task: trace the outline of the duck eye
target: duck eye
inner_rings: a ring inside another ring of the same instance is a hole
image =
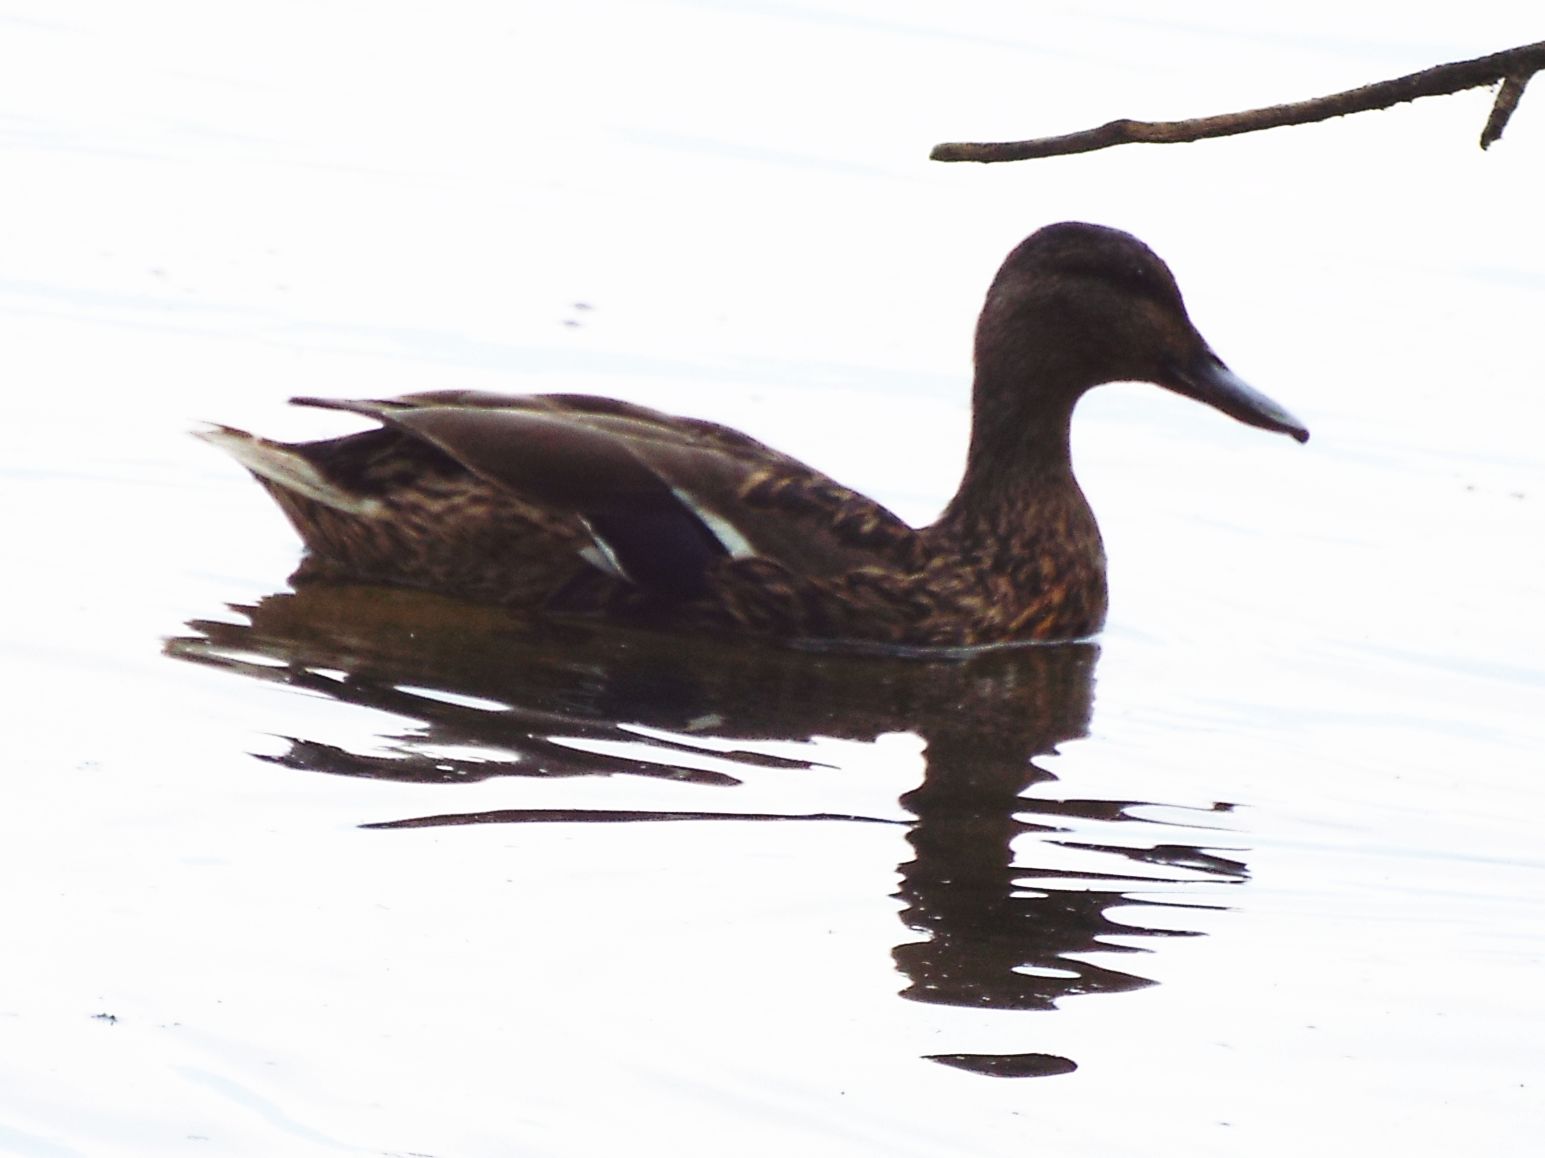
[[[1133,294],[1146,297],[1153,296],[1157,290],[1147,268],[1140,264],[1120,265],[1111,271],[1114,281]]]
[[[1120,267],[1117,280],[1132,295],[1150,300],[1163,306],[1173,306],[1178,304],[1178,292],[1170,281],[1152,266],[1144,263],[1134,263]]]

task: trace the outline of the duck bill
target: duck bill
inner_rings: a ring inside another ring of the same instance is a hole
[[[1287,434],[1301,443],[1308,441],[1309,431],[1299,420],[1272,399],[1257,391],[1234,373],[1211,351],[1205,349],[1187,364],[1171,366],[1159,384],[1177,393],[1208,405],[1248,425]]]

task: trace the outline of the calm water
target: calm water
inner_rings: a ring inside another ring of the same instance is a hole
[[[1119,115],[1186,115],[1294,98],[1538,38],[1527,5],[1477,5],[1388,24],[1387,7],[1308,4],[1269,18],[1214,4],[1102,6],[1025,16],[1017,5],[578,4],[555,13],[465,2],[415,16],[283,3],[245,14],[157,2],[12,6],[0,19],[0,129],[10,227],[0,253],[0,316],[11,410],[0,430],[0,498],[13,550],[0,636],[8,775],[0,818],[0,1152],[20,1155],[721,1153],[850,1155],[1528,1153],[1545,1127],[1545,852],[1538,834],[1545,800],[1545,473],[1540,453],[1545,244],[1537,225],[1545,123],[1531,96],[1491,154],[1476,151],[1484,93],[1274,136],[991,169],[928,165],[933,142],[1069,130]],[[290,393],[373,395],[434,387],[597,391],[737,423],[924,521],[948,498],[961,466],[970,325],[996,262],[1027,231],[1066,216],[1130,227],[1171,261],[1202,330],[1234,368],[1306,419],[1315,437],[1303,448],[1139,385],[1108,386],[1082,405],[1074,449],[1112,554],[1112,624],[1096,643],[910,663],[587,631],[398,592],[289,590],[295,540],[257,486],[184,432],[204,418],[295,436],[345,429],[346,418],[284,409]]]

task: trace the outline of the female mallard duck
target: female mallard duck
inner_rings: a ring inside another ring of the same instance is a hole
[[[1116,380],[1146,380],[1214,407],[1247,424],[1308,439],[1302,423],[1230,372],[1193,327],[1169,267],[1135,237],[1103,226],[1066,222],[1038,230],[1009,255],[989,290],[976,332],[973,426],[964,479],[938,521],[917,530],[872,500],[733,429],[609,399],[579,395],[508,396],[445,390],[377,402],[297,398],[297,404],[357,412],[383,424],[378,430],[289,446],[220,426],[201,435],[232,453],[276,499],[308,547],[294,580],[403,584],[481,602],[692,629],[913,646],[959,646],[1086,637],[1102,627],[1107,605],[1104,552],[1096,521],[1070,469],[1069,425],[1076,402],[1089,388]]]

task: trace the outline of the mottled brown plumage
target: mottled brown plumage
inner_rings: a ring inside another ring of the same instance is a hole
[[[977,331],[972,437],[962,486],[936,523],[916,530],[881,506],[794,459],[730,428],[608,399],[576,395],[505,396],[452,390],[381,401],[295,399],[302,404],[354,411],[382,422],[381,429],[326,441],[285,446],[220,426],[204,435],[238,457],[272,494],[303,537],[308,551],[294,581],[349,581],[415,586],[481,602],[697,630],[907,646],[961,646],[1085,637],[1101,628],[1106,610],[1105,559],[1098,526],[1072,474],[1068,441],[1073,406],[1087,389],[1111,380],[1147,380],[1201,401],[1250,424],[1307,438],[1301,423],[1227,371],[1192,325],[1168,267],[1134,237],[1103,227],[1068,222],[1038,231],[1011,253],[990,288]]]

